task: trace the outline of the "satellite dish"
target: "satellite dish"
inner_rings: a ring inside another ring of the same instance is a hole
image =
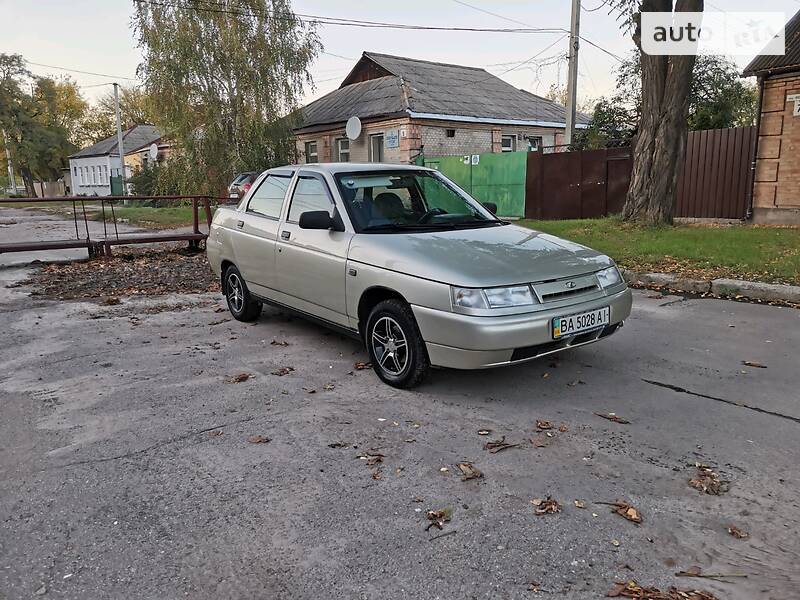
[[[348,119],[346,126],[346,134],[349,140],[355,140],[360,136],[362,129],[362,125],[360,120],[357,116],[353,116]]]
[[[157,159],[158,155],[158,148],[157,144],[154,143],[150,145],[148,153],[150,159],[154,161]]]

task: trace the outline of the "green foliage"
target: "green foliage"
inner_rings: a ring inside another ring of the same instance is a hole
[[[292,161],[294,153],[291,137],[292,113],[297,107],[304,83],[311,81],[308,69],[321,47],[314,27],[299,21],[292,12],[288,0],[242,0],[235,11],[211,11],[194,4],[136,3],[134,25],[145,59],[138,69],[153,100],[153,106],[159,118],[156,123],[174,139],[178,146],[178,155],[164,164],[156,186],[159,192],[222,193],[234,174],[246,170],[257,170]]]
[[[155,195],[156,183],[161,166],[157,163],[153,165],[146,164],[143,168],[136,170],[132,176],[126,182],[131,186],[133,195],[142,196]]]
[[[754,124],[757,110],[757,93],[756,86],[739,77],[736,65],[726,57],[702,55],[697,57],[693,71],[693,81],[689,97],[688,125],[690,130],[697,130],[745,126]],[[635,134],[640,118],[642,93],[641,88],[641,66],[638,51],[628,57],[617,69],[616,92],[610,97],[600,99],[596,105],[590,127],[579,134],[579,143],[584,147],[600,147],[610,139],[629,139]]]

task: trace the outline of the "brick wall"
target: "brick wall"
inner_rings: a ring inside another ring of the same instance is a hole
[[[781,209],[800,209],[800,127],[800,116],[794,116],[794,101],[787,101],[787,96],[800,93],[800,75],[794,74],[787,77],[776,77],[765,80],[758,145],[754,191],[754,211],[781,211]],[[759,220],[764,220],[763,214]]]
[[[369,147],[371,136],[380,134],[384,135],[383,162],[399,164],[406,164],[417,154],[419,146],[419,128],[411,124],[408,118],[403,118],[373,123],[366,123],[362,125],[362,132],[358,139],[350,141],[350,151],[349,162],[370,162]],[[346,138],[345,129],[341,127],[336,129],[317,133],[306,133],[298,135],[296,139],[296,146],[299,163],[306,163],[305,148],[305,142],[316,141],[318,154],[320,162],[335,162],[340,160],[337,149],[337,140]],[[395,148],[387,147],[386,133],[390,131],[397,131],[399,138],[399,145]]]

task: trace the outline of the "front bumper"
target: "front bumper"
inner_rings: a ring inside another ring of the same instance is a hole
[[[612,295],[566,307],[514,315],[491,317],[478,317],[416,306],[412,307],[432,365],[460,369],[478,369],[500,366],[532,359],[543,355],[594,342],[615,332],[630,314],[632,302],[631,290],[627,288]],[[610,306],[610,324],[604,328],[553,341],[551,330],[551,322],[553,318],[600,308]]]

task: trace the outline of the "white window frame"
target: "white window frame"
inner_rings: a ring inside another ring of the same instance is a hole
[[[368,145],[369,158],[369,162],[379,163],[384,161],[384,146],[385,142],[384,133],[380,133],[370,134],[368,137],[369,147]],[[381,142],[380,155],[379,160],[376,160],[374,156],[373,143],[377,138],[381,138]]]
[[[306,163],[308,164],[315,163],[319,162],[318,141],[305,141]],[[310,151],[313,146],[313,152]],[[310,159],[313,157],[313,160]]]
[[[339,162],[350,162],[350,140],[347,138],[339,138],[336,140],[337,160]],[[342,146],[343,142],[347,144],[347,149],[343,151]],[[347,158],[343,158],[344,155]]]
[[[513,134],[509,134],[507,135],[501,135],[501,152],[512,152],[516,151],[517,136]],[[510,147],[505,147],[505,142],[510,140]]]
[[[107,165],[103,165],[103,171],[104,183],[107,184],[109,183],[108,174],[108,167]]]

